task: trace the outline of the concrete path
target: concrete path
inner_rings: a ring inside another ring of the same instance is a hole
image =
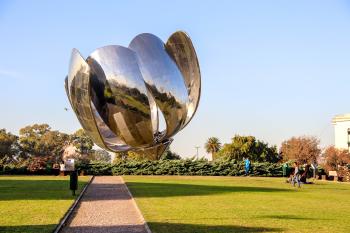
[[[117,176],[96,176],[86,191],[81,201],[68,220],[66,225],[61,232],[66,233],[78,233],[82,232],[87,233],[147,233],[144,220],[126,186],[122,178]]]

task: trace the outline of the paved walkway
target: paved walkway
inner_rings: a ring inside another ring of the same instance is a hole
[[[66,233],[79,233],[81,232],[88,233],[147,233],[144,223],[144,220],[137,207],[121,177],[115,176],[96,176],[86,191],[81,201],[68,220],[66,225],[61,232]]]

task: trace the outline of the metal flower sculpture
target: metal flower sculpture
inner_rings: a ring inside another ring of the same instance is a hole
[[[154,35],[146,33],[136,36],[127,47],[115,45],[106,46],[96,50],[85,60],[76,49],[72,49],[69,71],[65,81],[66,92],[72,107],[85,131],[99,147],[110,151],[119,152],[131,150],[153,159],[157,159],[172,142],[172,137],[189,123],[197,109],[200,97],[201,82],[199,66],[195,50],[190,39],[186,33],[179,31],[171,35],[165,45],[159,38]],[[161,132],[159,128],[159,114],[163,114],[167,128]]]

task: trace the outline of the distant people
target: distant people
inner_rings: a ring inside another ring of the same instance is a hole
[[[300,176],[300,170],[298,165],[297,162],[294,162],[293,167],[294,165],[294,172],[291,183],[292,183],[292,184],[295,188],[295,183],[297,183],[299,188],[301,187]]]
[[[318,166],[316,161],[313,161],[311,165],[311,167],[313,171],[313,179],[316,179],[317,170]]]
[[[307,182],[308,174],[310,169],[310,165],[306,164],[304,166],[304,171],[301,175],[300,178],[300,182],[304,183],[305,184],[309,183]]]
[[[251,165],[249,158],[245,158],[244,160],[245,164],[245,175],[248,176],[249,175],[250,167],[250,163]]]
[[[288,162],[285,162],[282,167],[283,177],[287,177],[288,175],[289,169]]]
[[[300,181],[305,184],[313,184],[313,182],[311,182],[307,181],[307,178],[309,178],[309,174],[311,166],[308,164],[306,164],[305,167],[305,169],[303,173],[302,173],[300,177]]]

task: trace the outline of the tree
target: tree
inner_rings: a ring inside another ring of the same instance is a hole
[[[71,135],[71,141],[72,143],[77,149],[80,154],[89,154],[91,151],[94,145],[94,143],[91,138],[87,135],[83,129],[80,129]]]
[[[221,144],[218,138],[216,137],[210,137],[205,144],[205,146],[206,152],[211,154],[212,156],[213,161],[216,157],[215,156],[217,152],[221,149]]]
[[[30,172],[34,172],[38,173],[43,172],[49,167],[52,167],[52,162],[54,159],[50,156],[41,157],[43,156],[39,157],[34,157],[30,159],[28,164],[27,168]]]
[[[107,151],[100,149],[96,149],[98,150],[92,150],[90,153],[89,157],[90,161],[97,161],[110,163],[111,161],[111,156]]]
[[[241,160],[244,158],[248,158],[253,161],[260,162],[270,162],[275,163],[279,161],[280,159],[276,146],[269,146],[268,143],[258,140],[253,136],[244,136],[236,135],[231,139],[231,143],[224,144],[222,148],[217,154],[218,158]]]
[[[62,156],[62,158],[65,162],[65,160],[69,159],[67,158],[74,159],[78,162],[88,163],[92,160],[95,160],[102,159],[102,157],[98,157],[101,155],[99,151],[100,150],[96,151],[92,149],[94,145],[93,141],[87,135],[83,129],[80,129],[73,133],[74,134],[69,135],[69,140],[65,146],[64,145],[64,150]]]
[[[319,141],[320,140],[315,137],[309,136],[303,136],[299,137],[293,137],[288,140],[284,141],[281,146],[280,151],[284,161],[293,160],[297,161],[297,162],[302,164],[305,163],[312,163],[312,162],[317,160],[317,159],[320,155],[321,151],[319,147]]]
[[[141,161],[146,160],[151,160],[147,157],[148,156],[142,153],[140,153],[133,151],[128,151],[127,154],[127,160]]]
[[[117,152],[115,153],[115,157],[113,161],[113,163],[117,163],[121,161],[136,161],[151,160],[144,154],[133,151],[126,151],[124,152]]]
[[[4,129],[0,129],[0,161],[7,162],[13,160],[16,155],[17,155],[19,151],[18,142],[18,138],[17,136],[12,134]]]
[[[61,159],[64,161],[67,161],[69,159],[75,159],[76,161],[87,162],[88,162],[87,155],[82,156],[82,154],[78,152],[77,148],[71,143],[64,147],[64,151],[63,151]]]
[[[122,152],[115,152],[114,161],[113,159],[112,163],[118,163],[118,162],[126,160],[128,155],[128,152],[124,151]]]
[[[333,146],[329,146],[324,152],[323,155],[325,159],[325,167],[326,171],[339,171],[339,168],[346,165],[350,163],[350,155],[349,151],[345,150],[338,149]]]
[[[149,160],[153,160],[155,159],[146,154],[137,152],[138,151],[129,151],[127,152],[119,152],[115,153],[115,157],[113,161],[113,163],[118,163],[118,162],[127,160],[130,161],[140,161]],[[177,160],[182,158],[177,154],[173,152],[169,149],[168,149],[160,156],[159,160]]]
[[[179,160],[182,158],[179,155],[174,152],[173,152],[168,148],[161,156],[160,160]]]
[[[34,124],[34,125],[23,127],[25,128],[20,129],[19,142],[20,146],[24,153],[28,154],[30,156],[51,156],[56,160],[60,158],[63,152],[66,145],[69,144],[70,138],[68,134],[62,133],[58,131],[52,131],[49,125],[45,124]]]

